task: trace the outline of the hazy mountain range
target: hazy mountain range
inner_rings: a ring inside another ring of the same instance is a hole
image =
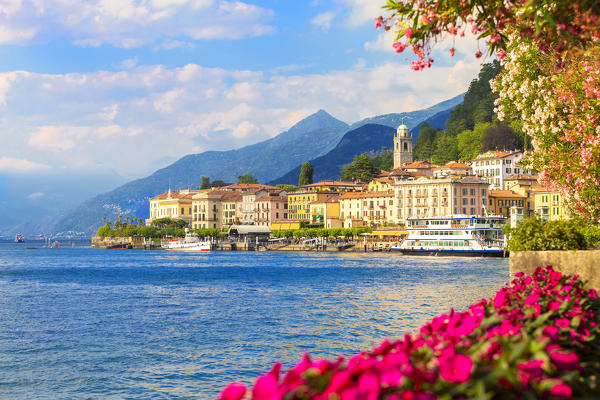
[[[463,94],[429,108],[405,113],[386,114],[365,119],[349,125],[320,110],[299,122],[288,130],[268,140],[235,150],[223,151],[211,151],[185,156],[167,167],[158,170],[150,176],[126,183],[114,189],[91,198],[68,210],[64,202],[53,212],[47,208],[32,220],[28,220],[25,212],[12,219],[0,222],[0,234],[10,235],[19,232],[27,234],[51,233],[55,234],[70,231],[78,231],[88,235],[96,231],[102,223],[102,216],[112,221],[119,215],[146,218],[148,214],[148,199],[167,190],[170,184],[172,189],[187,188],[196,188],[200,185],[202,176],[208,176],[212,180],[220,179],[229,182],[236,182],[239,175],[250,173],[262,183],[297,183],[299,167],[303,162],[311,160],[315,168],[315,180],[339,178],[341,166],[352,161],[354,155],[370,151],[377,151],[384,147],[391,148],[394,130],[404,121],[411,131],[415,141],[419,126],[425,121],[436,127],[443,128],[451,109],[463,101]],[[11,204],[0,202],[0,210],[5,214],[17,215],[11,211]],[[123,182],[115,178],[113,187]],[[3,187],[0,179],[0,194]],[[73,207],[72,201],[67,205]]]

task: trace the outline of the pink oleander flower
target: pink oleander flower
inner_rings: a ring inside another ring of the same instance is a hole
[[[581,370],[582,367],[579,363],[579,358],[577,354],[573,353],[565,353],[556,351],[558,352],[551,352],[549,355],[550,359],[556,366],[559,370]]]
[[[217,400],[241,400],[244,396],[247,390],[246,386],[242,383],[231,383],[223,390]]]
[[[440,357],[439,362],[440,376],[445,380],[450,382],[459,383],[465,382],[470,378],[473,366],[473,362],[471,358],[462,354],[452,354],[452,355]]]
[[[553,386],[550,393],[552,397],[565,398],[571,398],[572,396],[572,391],[571,387],[563,383],[561,383]]]

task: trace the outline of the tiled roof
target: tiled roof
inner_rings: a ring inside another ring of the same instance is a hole
[[[430,169],[434,167],[437,167],[437,165],[432,164],[427,161],[413,161],[415,162],[408,163],[403,165],[402,168],[407,169]]]
[[[255,201],[258,201],[256,202],[271,201],[276,201],[287,202],[287,196],[264,196]]]
[[[193,190],[191,191],[187,190],[183,191],[171,190],[170,193],[170,198],[175,199],[192,199],[192,196],[199,193],[201,192],[198,190]],[[153,200],[163,200],[168,198],[169,196],[169,191],[163,193],[152,198],[150,199]]]
[[[226,190],[240,190],[259,189],[272,189],[281,190],[281,188],[276,187],[267,185],[259,184],[241,184],[237,183],[239,184],[234,184],[222,187],[221,189]]]
[[[329,186],[334,186],[338,187],[345,186],[353,186],[358,187],[362,185],[353,182],[333,181],[322,181],[315,183],[301,186],[304,187],[308,187]]]
[[[436,167],[433,169],[438,169],[457,168],[462,168],[460,169],[466,168],[470,169],[471,167],[470,165],[462,163],[454,162],[450,162],[440,167]]]
[[[340,196],[336,195],[334,195],[324,199],[318,200],[313,201],[308,204],[318,204],[331,203],[335,203],[339,201]],[[351,192],[354,193],[359,193],[357,192]]]
[[[486,159],[503,158],[516,153],[520,153],[520,151],[519,150],[507,151],[509,152],[503,151],[497,151],[493,150],[487,152],[483,154],[478,155],[476,159]]]
[[[515,191],[507,190],[489,190],[488,193],[488,197],[505,198],[518,198],[523,199],[526,197],[514,192]]]
[[[538,176],[537,175],[519,174],[514,174],[509,176],[504,180],[533,180],[537,181],[538,180]]]
[[[354,192],[346,193],[342,194],[339,198],[339,200],[350,199],[362,198],[383,197],[392,197],[394,196],[392,191],[391,190],[389,191],[367,192]]]

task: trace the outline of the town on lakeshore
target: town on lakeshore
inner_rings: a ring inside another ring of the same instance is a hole
[[[524,154],[517,150],[485,152],[469,162],[452,162],[439,166],[426,161],[413,161],[413,139],[407,126],[403,123],[397,128],[393,145],[393,170],[383,171],[370,182],[322,181],[303,185],[297,188],[287,185],[273,186],[255,183],[241,183],[203,189],[168,190],[151,198],[149,202],[150,217],[144,222],[148,227],[163,219],[182,221],[182,225],[195,230],[208,229],[250,235],[253,241],[259,237],[265,238],[278,231],[291,231],[303,228],[329,229],[344,228],[370,228],[370,249],[389,249],[407,236],[406,228],[421,226],[419,220],[436,224],[435,219],[463,218],[455,223],[464,223],[470,218],[496,218],[494,222],[500,225],[509,220],[514,224],[535,213],[543,219],[552,220],[565,218],[567,213],[561,193],[548,190],[538,183],[537,176],[519,164]],[[94,245],[100,247],[111,247],[96,237]],[[355,247],[365,250],[368,239],[364,238],[365,247]],[[318,242],[311,242],[313,248],[318,247]],[[439,235],[453,234],[433,231]],[[464,245],[451,241],[452,246]],[[487,239],[500,239],[496,236]]]

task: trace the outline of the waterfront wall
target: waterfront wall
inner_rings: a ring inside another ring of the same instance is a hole
[[[578,250],[576,251],[514,251],[510,253],[510,269],[511,277],[518,272],[523,272],[527,275],[531,275],[537,266],[543,266],[552,265],[556,271],[570,275],[580,275],[583,280],[587,282],[588,286],[600,291],[600,250]]]

